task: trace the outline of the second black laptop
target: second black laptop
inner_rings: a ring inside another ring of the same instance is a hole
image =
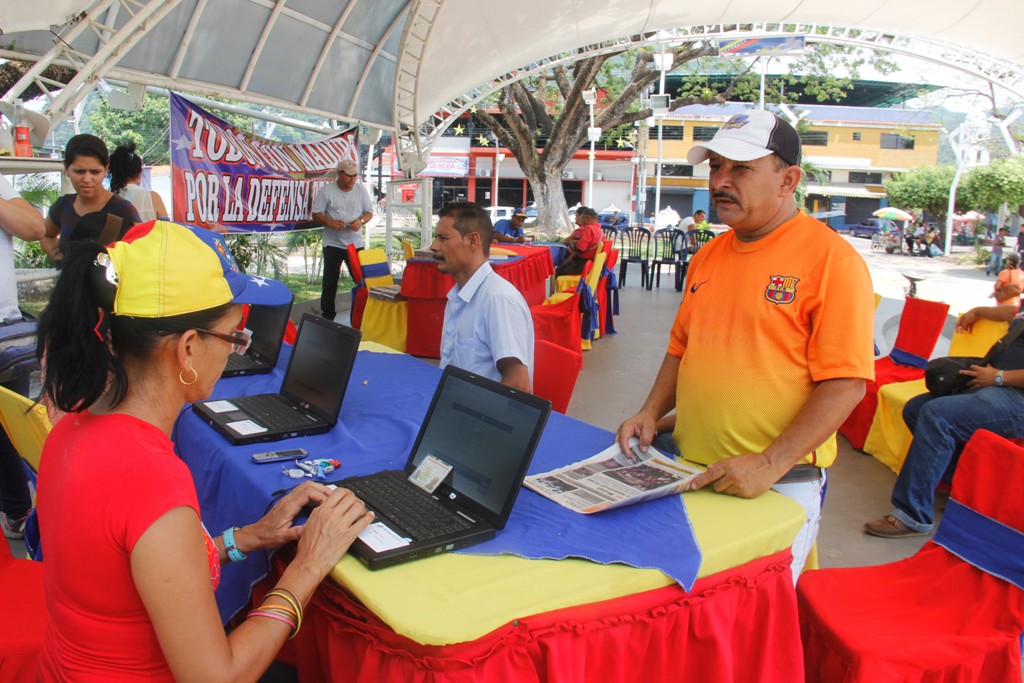
[[[234,354],[229,355],[227,364],[220,377],[229,377],[270,373],[277,364],[293,302],[277,306],[251,305],[244,327],[251,333],[251,344],[244,355]]]
[[[336,423],[356,357],[361,336],[358,330],[306,313],[301,319],[297,337],[279,393],[255,395],[193,403],[191,409],[235,446],[327,432]]]
[[[506,524],[552,407],[548,401],[449,365],[444,370],[404,470],[390,470],[366,476],[348,478],[336,483],[353,491],[377,515],[374,521],[348,550],[373,570],[485,542]],[[436,488],[430,493],[410,481],[410,475],[426,461],[440,462],[452,469],[446,474],[434,470]]]

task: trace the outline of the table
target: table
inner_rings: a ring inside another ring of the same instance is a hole
[[[453,277],[439,272],[435,261],[428,260],[409,259],[402,277],[401,294],[408,299],[408,337],[406,349],[408,353],[417,356],[436,358],[440,357],[440,344],[444,313],[448,291],[455,285]],[[530,306],[541,304],[547,294],[547,280],[555,272],[550,249],[543,246],[533,246],[502,244],[501,247],[516,252],[518,256],[491,262],[493,269],[517,288]]]
[[[452,554],[372,573],[350,556],[340,562],[309,608],[306,625],[296,641],[303,680],[411,680],[436,668],[476,680],[484,664],[505,672],[553,666],[566,672],[603,650],[619,660],[629,660],[627,643],[643,632],[678,649],[686,643],[687,661],[713,662],[702,669],[729,681],[739,667],[773,667],[798,674],[801,659],[795,602],[787,549],[801,523],[802,511],[795,503],[771,492],[752,502],[702,491],[684,496],[702,553],[698,584],[688,594],[660,571],[576,560],[559,561]],[[360,353],[338,425],[330,433],[288,442],[315,454],[342,459],[344,476],[359,473],[368,461],[377,468],[402,466],[433,388],[424,389],[424,377],[437,377],[437,368],[403,355]],[[273,492],[290,484],[274,465],[252,466],[248,455],[267,446],[232,447],[187,409],[175,426],[175,443],[194,475],[204,520],[212,531],[259,517]],[[568,461],[580,459],[608,445],[610,433],[554,414],[539,448],[558,443]],[[225,568],[217,599],[225,618],[247,604],[249,587],[266,572],[266,558],[257,557]],[[673,527],[672,512],[681,510],[678,496],[624,509],[619,513],[634,516],[636,531],[660,534]],[[278,385],[290,348],[284,347],[280,367],[270,375],[222,380],[214,390],[214,398],[265,391]],[[365,370],[385,357],[390,371],[369,375]],[[549,438],[568,432],[577,452]],[[528,505],[533,492],[523,491],[512,518]],[[653,657],[648,665],[678,663],[677,658]],[[598,515],[585,523],[603,524]]]

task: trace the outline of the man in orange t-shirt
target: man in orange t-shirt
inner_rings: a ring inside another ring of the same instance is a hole
[[[797,209],[793,194],[801,179],[799,138],[794,128],[769,112],[754,110],[731,117],[710,142],[693,147],[687,157],[691,164],[710,161],[709,189],[720,219],[733,229],[711,241],[694,256],[687,274],[687,289],[672,328],[667,352],[651,392],[640,412],[622,423],[616,436],[622,448],[635,435],[646,450],[660,427],[674,422],[673,443],[685,458],[709,466],[691,485],[690,490],[712,485],[717,492],[755,498],[771,488],[803,504],[808,520],[793,544],[795,580],[816,537],[825,475],[836,456],[835,431],[864,394],[866,380],[873,379],[873,301],[871,281],[865,262],[843,238]],[[677,416],[664,417],[677,407]]]

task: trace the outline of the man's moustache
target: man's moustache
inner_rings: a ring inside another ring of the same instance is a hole
[[[733,202],[740,205],[739,199],[734,196],[726,192],[717,192],[712,195],[713,200],[717,202],[719,200],[724,198]]]

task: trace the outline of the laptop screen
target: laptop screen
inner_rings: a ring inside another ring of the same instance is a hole
[[[272,363],[276,363],[282,343],[282,339],[286,328],[292,303],[276,306],[267,306],[255,305],[251,306],[245,325],[252,333],[252,339],[249,352],[259,358]]]
[[[305,406],[313,412],[332,421],[336,419],[341,406],[355,360],[361,335],[357,330],[308,314],[304,314],[296,341],[281,389],[281,394]]]
[[[498,518],[507,516],[530,461],[550,409],[550,404],[531,395],[520,392],[449,366],[442,378],[407,467],[409,473],[429,454],[454,467],[451,487],[459,496],[460,502],[465,505],[468,499]]]

